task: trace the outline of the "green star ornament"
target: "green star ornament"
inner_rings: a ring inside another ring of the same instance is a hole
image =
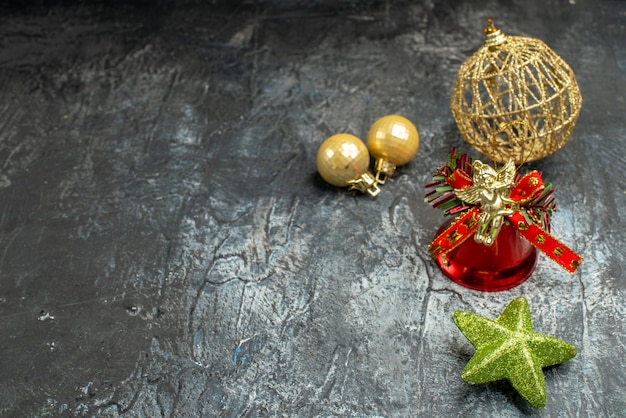
[[[504,379],[508,379],[521,396],[536,408],[543,408],[546,404],[546,393],[542,368],[567,361],[576,355],[576,349],[573,345],[553,337],[534,332],[528,302],[524,297],[518,297],[512,301],[495,321],[469,312],[456,311],[452,317],[459,329],[476,348],[476,352],[462,371],[462,379],[468,383],[477,384]]]

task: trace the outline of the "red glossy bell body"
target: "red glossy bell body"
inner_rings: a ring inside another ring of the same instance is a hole
[[[526,280],[532,273],[536,265],[537,257],[537,251],[530,243],[520,236],[517,230],[508,225],[503,225],[494,243],[490,246],[475,242],[472,236],[445,256],[440,255],[436,259],[437,264],[445,275],[458,284],[471,289],[483,291],[501,291],[513,288]],[[450,221],[441,227],[437,234],[441,233],[450,223]]]

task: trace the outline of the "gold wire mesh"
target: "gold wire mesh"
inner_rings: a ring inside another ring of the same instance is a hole
[[[504,162],[511,157],[517,164],[542,158],[560,149],[570,138],[582,104],[582,98],[573,72],[566,62],[540,40],[534,38],[506,36],[493,26],[491,20],[485,29],[486,39],[485,44],[461,66],[457,76],[451,102],[451,109],[459,129],[464,139],[479,151],[497,162]]]

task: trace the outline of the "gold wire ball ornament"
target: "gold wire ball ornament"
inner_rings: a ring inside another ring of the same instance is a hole
[[[507,36],[495,27],[491,19],[487,19],[489,24],[484,28],[485,44],[461,66],[456,79],[451,102],[451,109],[459,129],[464,139],[480,152],[497,162],[506,162],[509,158],[518,164],[543,158],[557,151],[569,140],[581,109],[582,99],[573,71],[566,62],[539,39],[525,37]]]
[[[417,152],[419,145],[419,134],[414,124],[404,117],[396,115],[387,115],[377,120],[370,129],[368,136],[368,147],[372,155],[376,160],[375,164],[376,178],[380,184],[384,184],[387,178],[393,175],[397,167],[404,165],[410,161]]]
[[[370,156],[367,148],[363,142],[354,135],[342,133],[334,135],[326,139],[321,145],[318,151],[316,161],[318,170],[322,178],[330,184],[339,187],[349,187],[350,190],[357,190],[375,196],[379,194],[380,190],[375,177],[368,171],[370,160]]]

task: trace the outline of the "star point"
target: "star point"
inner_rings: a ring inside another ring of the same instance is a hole
[[[460,330],[476,348],[476,352],[469,361],[462,372],[462,379],[468,383],[479,384],[507,378],[520,395],[536,408],[543,408],[546,404],[545,384],[542,368],[567,361],[576,355],[576,348],[572,345],[556,338],[533,331],[530,311],[527,300],[523,297],[518,297],[511,302],[497,319],[493,320],[466,311],[456,311],[452,317]]]

